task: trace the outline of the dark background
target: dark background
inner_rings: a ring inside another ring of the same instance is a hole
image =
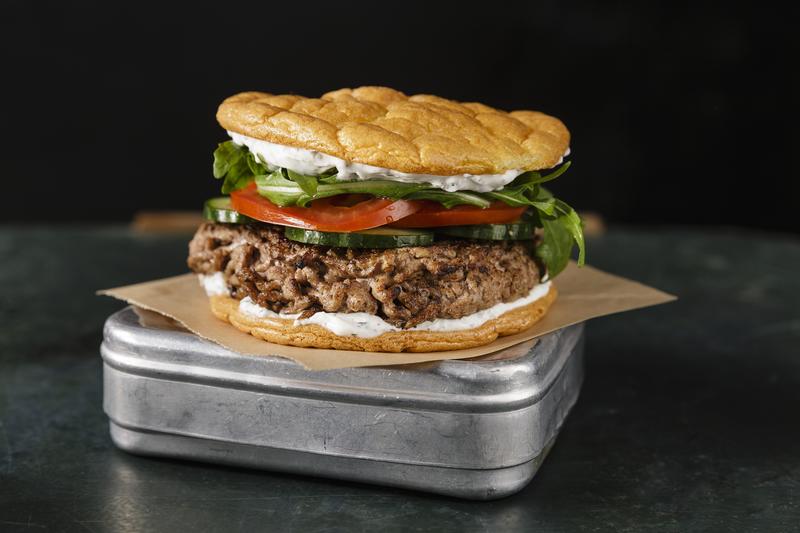
[[[290,2],[218,3],[214,5],[126,2],[122,9],[109,7],[110,2],[5,2],[0,24],[4,76],[2,113],[6,201],[0,217],[8,221],[126,220],[141,209],[194,209],[220,188],[211,175],[211,151],[226,136],[213,117],[222,98],[245,89],[313,96],[341,87],[381,83],[409,93],[432,93],[460,100],[476,100],[504,109],[538,109],[560,117],[572,131],[573,167],[552,189],[580,210],[596,210],[615,223],[721,224],[800,232],[798,205],[797,118],[798,64],[795,52],[796,13],[758,3],[684,6],[627,1],[621,2],[553,2],[455,4],[404,2],[363,4]]]

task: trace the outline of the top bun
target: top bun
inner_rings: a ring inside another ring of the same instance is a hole
[[[227,130],[274,143],[317,151],[349,161],[410,173],[444,175],[471,174],[500,174],[510,170],[536,170],[550,168],[558,164],[569,146],[570,133],[559,119],[539,112],[521,110],[507,113],[479,103],[461,103],[431,95],[408,96],[398,91],[383,87],[362,87],[329,92],[319,98],[251,92],[240,93],[226,99],[218,109],[217,120]]]

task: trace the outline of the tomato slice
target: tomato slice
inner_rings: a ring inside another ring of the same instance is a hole
[[[254,183],[244,188],[231,193],[231,204],[236,211],[251,218],[267,223],[334,232],[352,232],[382,226],[403,219],[424,207],[420,201],[395,200],[374,198],[365,200],[356,197],[343,205],[333,197],[313,201],[309,207],[280,207],[258,194]]]
[[[391,224],[392,227],[407,228],[422,228],[448,226],[482,224],[502,224],[517,221],[528,207],[514,207],[499,201],[492,203],[488,208],[481,208],[476,206],[462,205],[448,209],[435,202],[424,201],[424,207],[415,213]]]

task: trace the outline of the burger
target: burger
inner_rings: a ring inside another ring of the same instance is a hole
[[[320,98],[248,92],[229,97],[218,107],[217,120],[230,137],[214,151],[213,175],[222,181],[222,197],[207,200],[204,209],[205,222],[190,241],[188,266],[199,275],[215,316],[252,335],[272,343],[308,347],[376,351],[442,351],[484,345],[501,336],[523,331],[542,318],[558,296],[554,279],[566,266],[577,244],[579,264],[584,260],[582,223],[575,211],[543,186],[568,170],[569,132],[559,119],[534,111],[504,112],[480,103],[461,103],[431,95],[410,96],[383,86],[331,91]]]

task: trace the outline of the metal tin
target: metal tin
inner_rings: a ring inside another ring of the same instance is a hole
[[[112,315],[106,322],[101,350],[104,362],[104,409],[110,419],[111,436],[117,447],[135,454],[163,456],[314,475],[408,488],[473,499],[494,499],[519,491],[533,478],[576,399],[582,382],[583,325],[575,325],[480,360],[455,360],[415,365],[310,371],[285,358],[242,356],[185,331],[143,326],[130,306]]]

